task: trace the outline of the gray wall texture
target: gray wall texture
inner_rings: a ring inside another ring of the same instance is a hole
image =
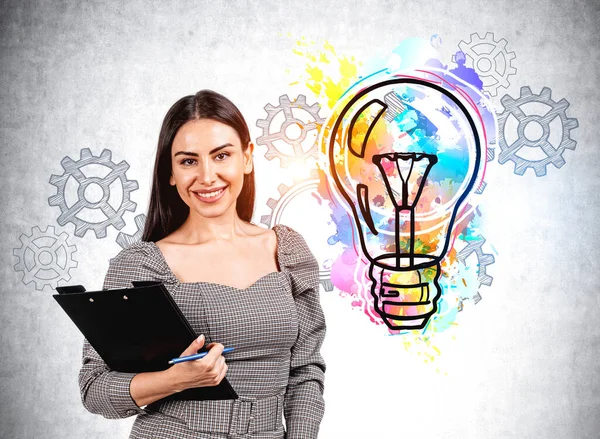
[[[498,166],[480,208],[486,220],[486,239],[497,249],[493,284],[484,290],[482,301],[461,314],[459,324],[432,365],[403,347],[402,337],[387,337],[333,292],[321,294],[329,329],[323,353],[327,362],[326,415],[319,435],[325,439],[386,437],[459,438],[600,438],[600,344],[598,274],[600,187],[599,159],[600,1],[555,2],[551,0],[486,2],[481,0],[281,2],[265,1],[166,2],[133,0],[128,2],[6,1],[0,5],[1,148],[0,177],[2,287],[0,297],[0,438],[126,438],[133,419],[109,420],[88,413],[81,404],[77,384],[82,336],[52,298],[52,289],[21,280],[28,268],[14,269],[20,259],[13,252],[44,231],[69,238],[61,248],[63,260],[77,260],[64,284],[83,284],[89,289],[100,288],[109,260],[121,249],[114,241],[119,231],[110,226],[104,239],[91,232],[78,237],[72,224],[58,225],[59,207],[49,205],[48,199],[57,193],[49,176],[63,174],[62,158],[77,160],[85,147],[96,157],[109,148],[113,163],[128,162],[127,177],[140,185],[130,196],[136,205],[122,214],[126,234],[135,232],[134,216],[146,210],[156,142],[163,115],[175,99],[207,87],[221,92],[238,104],[247,118],[254,139],[261,134],[253,122],[264,117],[263,106],[283,94],[300,92],[290,84],[302,64],[291,52],[300,37],[330,42],[338,51],[366,61],[375,53],[387,53],[405,38],[441,35],[445,52],[451,53],[474,32],[507,39],[517,72],[502,92],[518,98],[521,86],[529,86],[535,94],[549,86],[554,100],[568,99],[568,116],[577,118],[580,126],[571,133],[578,146],[564,153],[566,164],[559,169],[549,165],[546,176],[515,175],[511,164]],[[257,163],[259,205],[277,194],[277,182],[267,178],[272,162]],[[381,381],[381,373],[398,379]]]

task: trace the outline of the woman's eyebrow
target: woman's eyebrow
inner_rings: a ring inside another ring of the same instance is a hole
[[[179,155],[186,155],[196,157],[200,156],[197,153],[188,151],[180,151],[176,153],[175,152],[174,157],[175,157]],[[230,143],[227,143],[215,148],[208,153],[212,154],[224,148],[235,146]]]
[[[208,153],[211,154],[212,154],[224,148],[229,147],[233,147],[234,145],[230,143],[227,143],[215,148]]]

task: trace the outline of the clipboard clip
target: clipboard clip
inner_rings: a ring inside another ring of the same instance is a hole
[[[54,289],[60,294],[64,294],[81,293],[86,292],[85,286],[79,285],[73,285],[71,286],[60,286]],[[161,284],[163,283],[160,281],[131,281],[134,288],[141,287],[146,287]]]
[[[157,285],[162,284],[162,282],[160,281],[131,281],[132,284],[134,288],[141,287],[145,287]]]
[[[56,287],[56,291],[60,294],[64,294],[79,293],[86,292],[86,289],[81,285],[74,285],[70,286],[62,286]]]

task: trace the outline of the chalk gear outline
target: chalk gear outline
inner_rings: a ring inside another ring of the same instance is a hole
[[[257,120],[256,125],[262,129],[262,135],[256,139],[257,144],[267,146],[266,159],[271,160],[276,157],[280,159],[280,166],[284,168],[289,167],[290,164],[297,160],[305,160],[311,157],[317,159],[319,155],[318,147],[316,139],[313,145],[305,152],[302,143],[306,137],[308,132],[312,130],[318,130],[326,120],[319,116],[320,104],[316,103],[309,106],[306,102],[306,97],[301,94],[292,103],[287,95],[283,95],[279,97],[279,106],[275,107],[269,103],[264,108],[267,113],[267,118]],[[282,111],[285,116],[285,120],[277,132],[270,132],[270,127],[272,120]],[[293,147],[293,151],[294,155],[289,155],[282,152],[274,145],[277,140],[282,140]],[[292,109],[299,109],[309,113],[314,120],[308,123],[296,118],[293,113]],[[293,124],[299,125],[301,131],[300,136],[295,139],[290,139],[286,133],[286,129]]]
[[[485,253],[483,252],[482,247],[486,243],[486,239],[482,235],[477,239],[469,242],[466,247],[459,251],[457,255],[457,260],[466,266],[466,261],[472,254],[476,254],[477,260],[478,274],[477,278],[479,283],[476,293],[471,297],[459,297],[460,301],[458,307],[459,311],[462,311],[462,302],[465,300],[473,300],[474,304],[477,304],[482,298],[479,292],[481,285],[491,286],[493,281],[493,277],[487,274],[487,267],[494,263],[495,261],[494,255]]]
[[[132,235],[127,234],[123,232],[119,232],[116,241],[120,247],[124,249],[136,242],[141,241],[144,229],[147,216],[144,214],[138,214],[134,219],[136,226],[136,232]]]
[[[83,148],[80,153],[80,160],[74,161],[68,156],[62,159],[61,164],[65,172],[61,175],[51,175],[50,183],[57,187],[57,193],[48,199],[50,206],[59,206],[61,213],[57,220],[58,224],[62,226],[69,222],[75,224],[75,236],[82,238],[89,229],[93,230],[98,238],[104,238],[107,234],[106,228],[111,225],[120,230],[126,225],[122,217],[125,211],[135,211],[137,204],[129,199],[131,192],[138,189],[137,181],[127,179],[125,174],[130,165],[124,160],[117,164],[111,161],[112,154],[110,150],[104,149],[99,157],[93,156],[89,148]],[[123,192],[121,204],[116,211],[108,202],[111,194],[109,187],[116,179],[120,180]],[[106,216],[106,220],[96,223],[87,222],[76,216],[83,208],[99,210]],[[65,197],[66,184],[71,176],[80,184],[77,190],[78,201],[69,207],[66,202]],[[103,165],[111,169],[109,174],[103,178],[97,177],[86,177],[81,170],[85,165]],[[86,188],[91,184],[96,184],[100,186],[103,192],[101,200],[95,202],[90,202],[84,196]]]
[[[65,231],[56,236],[54,226],[49,226],[42,232],[39,227],[33,226],[30,236],[24,233],[20,235],[21,247],[13,249],[13,255],[17,257],[18,261],[14,266],[15,271],[23,273],[22,282],[27,285],[34,281],[36,290],[42,290],[48,284],[52,289],[57,287],[59,281],[68,281],[72,278],[68,272],[79,264],[72,258],[77,249],[75,245],[69,245],[67,241],[69,236]]]
[[[510,84],[508,78],[516,73],[516,68],[511,65],[516,56],[514,52],[506,51],[507,41],[503,38],[498,41],[494,41],[494,34],[488,31],[483,38],[477,33],[471,34],[469,43],[463,40],[458,44],[459,48],[466,56],[472,60],[472,67],[482,79],[483,87],[489,92],[491,96],[497,96],[499,88],[508,88]],[[489,64],[489,68],[482,67],[482,62]]]
[[[558,102],[554,102],[551,97],[551,89],[545,86],[539,95],[533,94],[529,86],[522,86],[520,93],[520,98],[514,99],[507,94],[500,100],[505,110],[498,117],[498,127],[499,133],[498,138],[501,151],[498,157],[498,163],[503,164],[510,160],[515,164],[514,174],[523,175],[528,168],[532,168],[538,177],[546,175],[547,165],[551,163],[558,168],[562,167],[565,163],[563,155],[566,149],[574,150],[577,142],[570,137],[570,131],[578,127],[578,120],[574,118],[568,118],[566,112],[570,102],[563,98]],[[511,114],[518,120],[518,139],[509,146],[504,135],[506,122]],[[551,131],[550,123],[558,116],[562,124],[562,140],[556,149],[548,140]],[[517,154],[522,147],[538,147],[548,156],[541,160],[527,160]],[[520,107],[528,103],[541,103],[551,107],[545,115],[526,115]],[[536,122],[540,124],[543,130],[542,136],[538,139],[532,141],[527,138],[524,133],[526,125],[531,122]]]

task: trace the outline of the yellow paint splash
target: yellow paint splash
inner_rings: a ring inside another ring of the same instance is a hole
[[[346,90],[358,80],[358,68],[363,64],[351,56],[338,54],[332,45],[327,40],[320,46],[314,41],[303,37],[295,43],[297,44],[292,53],[306,59],[306,65],[299,79],[291,84],[303,84],[314,93],[317,98],[322,101],[331,109]]]
[[[410,331],[413,333],[406,333],[402,335],[403,339],[403,345],[406,352],[419,358],[426,364],[437,364],[436,368],[438,373],[445,372],[443,362],[440,364],[436,360],[442,359],[442,352],[440,344],[446,344],[449,337],[445,337],[440,334],[434,333],[430,333],[430,335],[423,334],[417,331]]]

